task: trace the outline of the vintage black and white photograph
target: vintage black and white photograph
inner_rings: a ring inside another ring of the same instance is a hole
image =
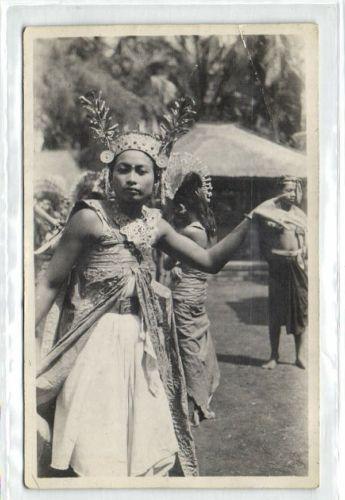
[[[317,58],[317,27],[309,24],[285,25],[114,26],[27,28],[24,34],[24,202],[25,229],[25,482],[31,488],[88,487],[316,487],[318,483],[318,259]]]

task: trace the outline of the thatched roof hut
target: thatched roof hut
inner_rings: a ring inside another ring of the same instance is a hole
[[[284,175],[291,175],[306,177],[307,173],[306,155],[290,148],[280,145],[241,128],[234,124],[223,124],[204,123],[195,125],[191,131],[177,142],[174,151],[186,151],[192,153],[204,162],[208,167],[212,176],[223,177],[259,177],[274,178]]]
[[[241,128],[234,124],[201,123],[194,126],[192,130],[177,142],[174,151],[186,151],[194,155],[207,165],[212,177],[213,188],[212,207],[215,213],[218,229],[218,237],[221,238],[226,234],[242,220],[244,214],[266,199],[273,197],[276,193],[276,179],[284,175],[290,175],[307,178],[307,168],[306,155],[296,150],[280,145]],[[247,241],[233,257],[239,259],[257,260],[260,256],[257,238],[254,230],[249,237]],[[305,198],[302,208],[306,209],[306,189]]]

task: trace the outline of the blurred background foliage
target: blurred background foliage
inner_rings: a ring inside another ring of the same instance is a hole
[[[131,128],[140,125],[155,129],[159,118],[171,100],[182,95],[194,96],[198,104],[198,120],[204,122],[232,122],[281,144],[305,150],[304,65],[302,40],[297,36],[210,36],[140,37],[129,36],[118,38],[65,38],[38,40],[35,45],[34,91],[35,95],[35,130],[41,134],[41,149],[72,149],[80,166],[89,168],[99,153],[91,142],[88,126],[81,108],[77,103],[78,97],[91,89],[101,89],[112,111],[114,121]]]

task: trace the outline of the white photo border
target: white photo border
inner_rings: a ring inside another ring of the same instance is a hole
[[[22,151],[21,36],[23,28],[28,25],[71,24],[71,19],[76,19],[83,24],[106,24],[113,15],[117,22],[131,23],[198,22],[246,23],[251,22],[317,22],[319,26],[320,42],[320,258],[322,265],[320,270],[321,392],[321,487],[313,492],[313,498],[336,498],[336,481],[335,477],[337,440],[338,356],[337,351],[338,327],[337,265],[338,259],[337,222],[338,140],[338,67],[337,63],[338,11],[336,2],[327,2],[323,5],[304,2],[293,5],[280,2],[273,4],[264,3],[255,5],[251,2],[239,5],[234,2],[220,2],[216,9],[203,2],[195,2],[191,5],[175,8],[180,2],[160,3],[159,9],[151,2],[146,2],[131,9],[132,2],[116,4],[112,2],[62,1],[58,6],[51,1],[21,2],[3,0],[2,8],[1,43],[6,69],[1,75],[1,143],[1,173],[6,185],[4,209],[0,215],[2,219],[2,237],[5,241],[4,260],[6,264],[5,287],[5,303],[1,305],[6,322],[5,357],[1,364],[5,366],[6,388],[1,401],[4,401],[1,431],[6,433],[6,450],[8,461],[1,455],[3,495],[11,494],[10,498],[24,498],[45,492],[30,492],[23,487],[23,462],[22,337],[22,257]],[[277,492],[265,490],[230,491],[232,498],[276,498]],[[279,490],[279,498],[310,498],[310,491]],[[212,498],[222,498],[225,492],[201,490],[187,493],[191,497],[212,494]],[[161,492],[122,492],[131,498],[148,496],[152,498]],[[51,498],[63,498],[66,492],[60,491],[49,491]],[[69,498],[79,498],[84,492],[68,492]],[[88,498],[99,496],[99,492],[88,491]],[[110,498],[112,491],[103,491],[103,498]],[[171,490],[164,493],[172,497],[179,492]]]

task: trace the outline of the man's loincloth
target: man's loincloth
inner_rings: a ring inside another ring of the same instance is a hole
[[[296,256],[278,255],[272,254],[269,264],[269,312],[270,322],[280,326],[285,325],[288,334],[299,335],[304,332],[307,326],[308,318],[308,279],[306,271],[299,264]]]

